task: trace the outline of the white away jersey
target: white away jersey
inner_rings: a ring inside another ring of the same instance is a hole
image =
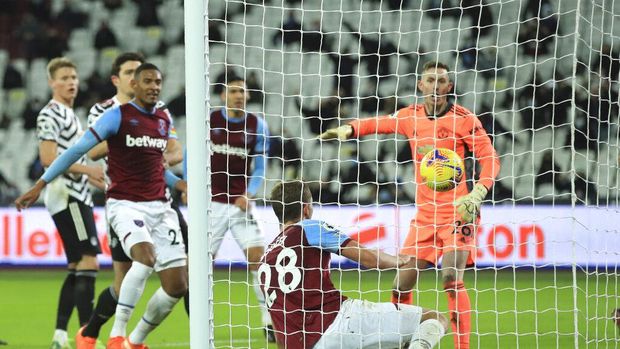
[[[64,151],[77,142],[83,132],[82,125],[72,109],[52,99],[48,103],[40,112],[37,118],[37,135],[39,142],[44,141],[54,141],[57,145],[57,156],[60,156]],[[49,212],[53,215],[67,208],[69,196],[88,205],[92,206],[92,198],[88,186],[88,179],[87,175],[65,173],[52,182],[48,184],[45,195],[45,204]],[[86,158],[84,156],[75,163],[86,165]]]

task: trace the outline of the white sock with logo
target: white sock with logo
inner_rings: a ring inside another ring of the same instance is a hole
[[[144,290],[145,284],[154,269],[146,265],[134,261],[131,267],[124,278],[120,288],[113,327],[111,332],[110,337],[126,336],[126,329],[127,323],[132,314],[135,306],[139,300]]]
[[[62,346],[64,346],[67,344],[68,340],[68,335],[67,331],[58,329],[56,329],[53,336],[53,341],[58,343]]]
[[[258,301],[262,317],[263,325],[267,326],[272,324],[270,316],[267,308],[265,304],[265,297],[261,288],[260,281],[258,277],[258,271],[250,271],[252,278],[252,285]]]
[[[413,338],[410,344],[409,349],[431,349],[438,343],[445,333],[445,329],[438,320],[434,319],[423,321],[420,325],[417,333],[413,335]]]
[[[153,295],[149,301],[145,312],[135,329],[131,333],[129,337],[129,342],[132,344],[142,344],[149,333],[153,331],[169,314],[175,305],[179,302],[180,298],[175,298],[170,296],[160,287]]]

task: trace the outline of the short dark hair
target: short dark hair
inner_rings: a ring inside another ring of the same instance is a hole
[[[283,223],[300,219],[302,216],[303,203],[312,203],[312,195],[308,186],[301,181],[296,180],[292,181],[281,182],[275,185],[271,192],[270,197],[271,205],[280,223]]]
[[[219,77],[216,82],[213,91],[218,95],[219,95],[226,90],[225,87],[226,87],[228,83],[235,81],[241,81],[245,82],[245,78],[244,78],[236,73],[231,69],[229,67],[225,73],[220,76]]]
[[[142,64],[135,70],[134,77],[138,77],[142,71],[149,70],[155,70],[161,73],[161,70],[155,65],[151,63],[146,62]]]
[[[424,72],[430,69],[444,69],[448,72],[450,72],[450,69],[448,65],[444,63],[437,61],[431,61],[426,63],[425,63],[422,69],[422,72]]]
[[[111,76],[119,76],[120,72],[121,66],[128,61],[139,61],[141,64],[145,62],[145,57],[141,53],[135,52],[127,52],[119,55],[114,61],[112,65],[111,72]]]

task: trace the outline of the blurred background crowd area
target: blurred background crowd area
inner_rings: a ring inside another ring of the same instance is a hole
[[[497,204],[530,204],[534,202],[563,204],[618,205],[618,79],[620,68],[620,27],[613,22],[620,13],[611,0],[582,1],[580,6],[547,0],[352,0],[332,1],[306,0],[209,1],[209,71],[212,108],[222,108],[220,96],[227,71],[245,77],[250,95],[248,110],[264,116],[270,128],[271,158],[263,193],[268,191],[278,178],[301,178],[316,183],[315,196],[322,203],[357,204],[413,204],[415,188],[408,141],[392,136],[369,137],[360,141],[317,143],[317,134],[354,118],[389,114],[406,105],[422,102],[415,87],[423,63],[438,59],[453,68],[454,101],[477,113],[500,155],[502,168],[490,199]],[[0,23],[0,203],[7,204],[42,173],[37,157],[36,117],[50,97],[45,68],[49,59],[63,55],[74,59],[80,72],[80,91],[74,107],[84,124],[90,106],[116,94],[109,77],[112,60],[123,51],[140,51],[163,70],[165,80],[161,98],[170,106],[182,143],[185,138],[184,52],[183,2],[179,0],[2,0]],[[474,161],[467,157],[468,174],[476,172]]]

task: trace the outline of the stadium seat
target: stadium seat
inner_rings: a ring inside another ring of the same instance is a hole
[[[4,115],[4,110],[6,107],[7,100],[6,95],[6,91],[2,89],[0,89],[0,115]]]
[[[166,64],[165,63],[165,57],[160,55],[150,55],[147,60],[151,63],[157,65],[155,66],[159,67],[162,72],[164,76],[164,80],[166,80],[168,73],[167,68],[168,68]]]
[[[170,47],[167,51],[166,56],[166,63],[168,67],[177,66],[180,64],[184,65],[185,55],[184,57],[185,51],[185,50],[184,46],[180,45]]]
[[[292,75],[301,74],[303,68],[302,65],[302,53],[298,52],[284,52],[283,57],[283,69],[284,67],[283,73],[286,75]]]
[[[27,94],[25,88],[16,88],[14,89],[8,90],[7,103],[4,113],[7,116],[13,119],[20,119],[26,105],[27,101]]]
[[[123,30],[123,34],[118,36],[119,42],[119,47],[124,51],[142,51],[144,44],[145,38],[143,34],[144,29],[139,27],[132,26]]]
[[[159,17],[163,26],[163,39],[166,44],[173,45],[177,43],[184,29],[183,22],[184,24],[184,14],[182,5],[176,0],[166,1],[164,6],[159,7]]]
[[[116,58],[121,52],[118,48],[105,48],[100,51],[98,61],[97,67],[97,71],[100,76],[109,76],[111,69],[112,64]]]
[[[145,28],[142,32],[142,49],[144,53],[148,56],[155,54],[159,49],[162,38],[162,28],[158,26],[150,26],[152,27]]]
[[[244,50],[245,62],[244,67],[246,71],[254,68],[259,71],[264,70],[265,64],[264,60],[263,49],[259,47],[246,46]]]
[[[83,82],[90,77],[94,72],[96,67],[96,63],[97,53],[95,49],[91,47],[86,47],[73,51],[67,52],[67,56],[72,59],[76,63],[78,67],[78,71],[80,78]]]
[[[94,37],[93,33],[90,29],[78,28],[72,31],[69,38],[68,44],[69,50],[73,51],[77,51],[93,47]]]
[[[545,128],[534,131],[531,141],[532,150],[536,152],[543,151],[547,149],[552,149],[553,142],[554,138],[554,133],[552,127],[545,127]]]
[[[20,73],[22,77],[27,77],[28,63],[25,58],[16,58],[11,61],[10,64]]]
[[[3,81],[4,79],[4,73],[7,65],[9,61],[9,54],[7,50],[0,49],[0,81]]]
[[[100,27],[102,22],[105,21],[107,22],[111,15],[108,9],[104,6],[103,2],[95,1],[91,2],[83,2],[90,4],[82,6],[91,6],[87,13],[89,14],[89,19],[88,28],[90,29],[91,33],[95,33]]]
[[[554,198],[557,194],[554,185],[551,183],[545,183],[537,186],[536,194],[536,198],[537,200],[548,201],[553,201]]]
[[[28,99],[36,98],[42,101],[46,100],[50,93],[49,88],[47,85],[47,72],[46,70],[47,60],[43,58],[37,58],[39,59],[34,59],[31,63],[28,76],[26,78],[27,83],[27,87]]]

